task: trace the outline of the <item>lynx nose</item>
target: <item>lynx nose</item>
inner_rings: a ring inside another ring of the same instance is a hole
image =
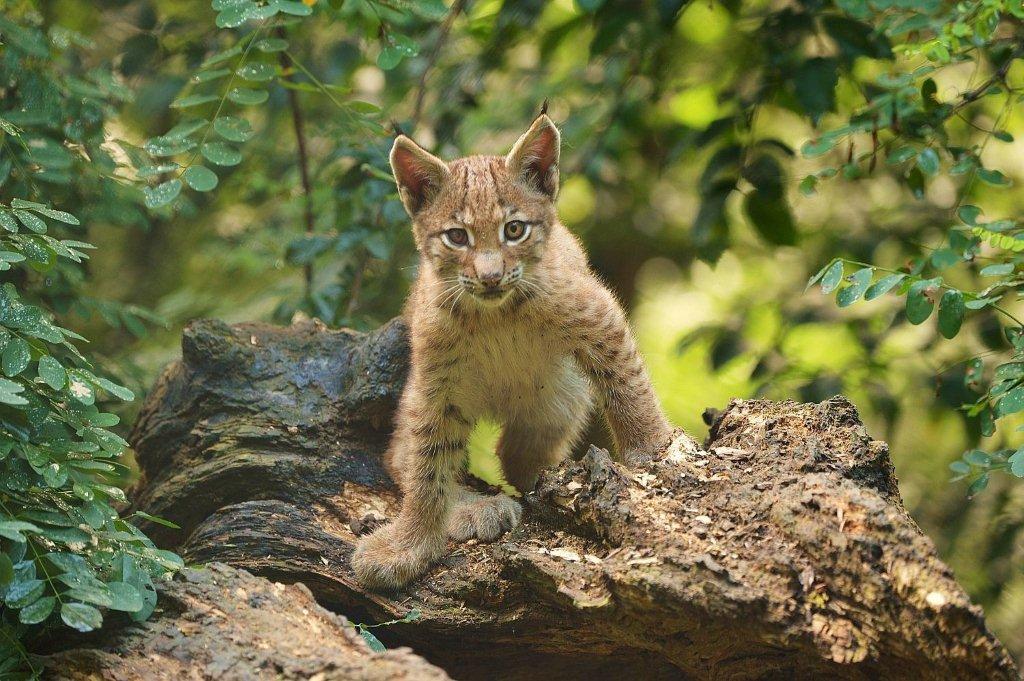
[[[504,272],[504,268],[502,258],[500,253],[492,251],[486,251],[477,254],[474,262],[474,266],[479,283],[486,288],[492,289],[497,287],[501,283]]]
[[[494,288],[498,286],[502,279],[502,272],[498,270],[491,270],[493,271],[481,272],[478,273],[478,279],[482,285],[488,288]]]

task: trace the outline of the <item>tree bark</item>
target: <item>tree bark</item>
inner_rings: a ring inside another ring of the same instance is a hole
[[[200,321],[185,330],[182,360],[168,368],[150,395],[131,437],[143,474],[133,497],[139,507],[180,524],[181,532],[154,525],[146,528],[161,546],[179,547],[189,562],[220,561],[272,579],[306,584],[320,604],[360,622],[390,620],[419,609],[420,622],[376,630],[386,645],[408,645],[456,678],[561,679],[642,678],[1018,679],[1014,663],[902,505],[886,445],[868,437],[853,406],[841,396],[817,405],[734,400],[717,420],[702,448],[683,436],[646,470],[629,470],[596,447],[544,474],[536,492],[526,496],[523,525],[493,544],[452,544],[449,556],[405,593],[387,595],[368,592],[355,582],[347,562],[357,536],[397,510],[397,491],[382,465],[393,410],[407,371],[408,347],[403,324],[398,319],[370,334],[328,330],[313,321],[282,327]]]
[[[200,569],[189,569],[160,589],[160,609],[144,625],[128,627],[113,624],[79,642],[80,646],[45,657],[46,678],[74,681],[156,681],[176,679],[210,679],[248,681],[254,679],[296,679],[381,681],[398,678],[445,680],[450,677],[407,649],[373,653],[349,621],[318,606],[310,591],[300,584],[288,586],[271,582],[223,564],[215,563]]]

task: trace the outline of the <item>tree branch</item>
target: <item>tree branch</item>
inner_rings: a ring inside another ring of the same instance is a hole
[[[419,80],[410,128],[413,132],[421,117],[425,98],[427,80],[440,55],[443,46],[449,35],[456,18],[465,8],[468,0],[455,0],[441,27],[437,40],[429,56]]]
[[[178,545],[189,562],[220,561],[277,579],[307,584],[320,603],[363,622],[396,620],[415,608],[422,616],[413,624],[375,629],[386,646],[408,645],[459,679],[527,679],[676,678],[880,678],[1019,679],[1013,662],[902,504],[886,444],[869,438],[852,404],[840,396],[817,405],[735,400],[715,419],[704,447],[681,435],[659,459],[640,469],[627,468],[596,447],[545,472],[535,492],[524,496],[523,524],[494,543],[453,543],[443,560],[401,595],[369,593],[356,582],[348,565],[356,538],[398,510],[398,494],[383,461],[395,408],[410,363],[406,327],[397,320],[370,334],[326,329],[310,321],[284,327],[199,321],[185,330],[182,360],[169,368],[151,392],[130,437],[143,475],[132,496],[143,509],[177,523],[182,530],[146,524],[146,533],[163,546]]]
[[[298,92],[293,88],[286,88],[292,116],[292,121],[296,139],[297,159],[303,193],[304,211],[304,219],[307,238],[314,233],[314,222],[313,201],[309,170],[309,162],[306,142],[304,116],[298,100]],[[282,70],[281,78],[289,83],[295,82],[292,72],[293,63],[285,51],[281,51],[279,55],[279,60]],[[308,299],[312,294],[313,272],[313,264],[311,260],[304,267],[305,294]],[[283,27],[277,27],[277,35],[282,39],[286,38],[286,33]]]

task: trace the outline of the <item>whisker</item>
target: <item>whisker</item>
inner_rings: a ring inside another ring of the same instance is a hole
[[[438,308],[442,308],[446,306],[451,297],[458,295],[459,288],[453,288],[449,294],[445,296],[444,300],[440,301],[437,305]]]
[[[451,305],[450,314],[454,315],[454,309],[457,304],[461,298],[461,297],[466,290],[464,287],[458,293],[455,298]]]
[[[454,284],[445,288],[432,299],[429,304],[431,306],[437,305],[439,308],[445,304],[443,303],[438,304],[438,301],[443,299],[446,301],[449,296],[460,288],[460,284]]]

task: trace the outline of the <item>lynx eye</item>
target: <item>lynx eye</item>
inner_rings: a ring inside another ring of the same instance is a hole
[[[505,224],[504,229],[504,236],[506,243],[516,243],[525,239],[530,230],[530,226],[525,222],[518,220],[513,220]]]
[[[467,230],[460,228],[452,228],[442,232],[442,239],[449,247],[456,248],[461,248],[466,246],[469,242],[469,236]]]

